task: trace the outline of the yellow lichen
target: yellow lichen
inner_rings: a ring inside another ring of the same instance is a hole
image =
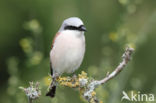
[[[91,98],[90,103],[95,103],[94,98]]]
[[[87,73],[83,71],[82,70],[81,74],[78,75],[79,78],[88,78],[87,75]]]
[[[83,71],[82,70],[81,74],[78,74],[78,77],[61,77],[61,76],[56,79],[57,82],[62,86],[64,86],[72,88],[79,88],[81,96],[81,98],[86,90],[86,88],[85,87],[81,87],[80,84],[80,80],[82,79],[86,79],[88,81],[87,73]],[[92,93],[91,91],[91,100],[90,98],[89,103],[95,103],[96,93],[94,90]],[[101,101],[100,103],[102,103]]]
[[[70,87],[72,88],[79,87],[79,83],[78,78],[64,77],[61,77],[57,78],[57,81],[60,85]]]
[[[87,77],[87,73],[83,71],[82,70],[81,74],[77,75],[79,76],[74,78],[70,77],[58,77],[56,81],[60,84],[60,85],[69,87],[74,88],[81,86],[80,85],[79,79],[89,78]]]
[[[96,92],[94,91],[90,94],[94,97],[96,94]]]

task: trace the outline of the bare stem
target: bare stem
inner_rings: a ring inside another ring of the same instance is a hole
[[[125,52],[122,57],[124,59],[122,61],[111,74],[109,74],[104,78],[102,80],[98,81],[100,83],[98,84],[103,84],[107,82],[107,81],[111,79],[121,72],[128,63],[130,60],[132,54],[134,50],[133,48],[128,48],[130,47],[126,48]]]
[[[29,96],[28,98],[28,103],[34,103],[31,101],[33,101]]]
[[[119,74],[124,68],[128,63],[130,60],[132,54],[134,50],[135,49],[127,47],[122,57],[123,58],[121,63],[117,66],[113,72],[109,74],[108,72],[106,76],[106,77],[101,80],[95,80],[89,83],[87,87],[87,90],[83,93],[85,94],[83,94],[85,99],[90,103],[98,103],[98,101],[96,97],[92,95],[92,94],[97,86],[100,85],[104,84],[105,83],[113,78]],[[93,102],[91,102],[92,99]]]

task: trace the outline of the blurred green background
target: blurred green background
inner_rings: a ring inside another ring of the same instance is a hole
[[[41,85],[42,95],[35,103],[82,103],[84,102],[80,96],[78,91],[74,89],[62,87],[58,87],[57,90],[56,96],[53,100],[44,96],[47,90],[48,84],[49,64],[49,53],[53,37],[59,28],[63,20],[69,17],[76,16],[82,19],[88,31],[85,35],[86,37],[86,52],[84,61],[80,68],[76,73],[77,74],[83,70],[96,79],[100,79],[104,77],[108,71],[111,72],[118,65],[121,60],[121,56],[126,46],[130,46],[135,48],[135,54],[133,55],[133,59],[124,70],[115,78],[103,86],[101,86],[96,89],[98,98],[105,103],[121,103],[122,91],[130,92],[131,91],[139,91],[142,93],[149,93],[156,94],[156,84],[155,80],[156,76],[156,0],[0,0],[0,103],[27,103],[27,98],[24,93],[19,88],[19,86],[29,87],[29,81],[39,81]],[[148,103],[146,102],[139,102],[142,103]]]

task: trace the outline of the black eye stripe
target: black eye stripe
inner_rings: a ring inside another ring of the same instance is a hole
[[[78,28],[74,26],[65,26],[65,28],[63,29],[68,30],[77,30]]]
[[[80,25],[79,27],[68,25],[70,26],[65,26],[64,30],[77,30],[81,31],[81,27],[84,25]]]

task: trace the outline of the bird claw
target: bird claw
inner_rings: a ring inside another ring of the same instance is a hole
[[[58,75],[60,74],[56,73],[54,74],[53,74],[52,78],[58,78],[60,76]]]

